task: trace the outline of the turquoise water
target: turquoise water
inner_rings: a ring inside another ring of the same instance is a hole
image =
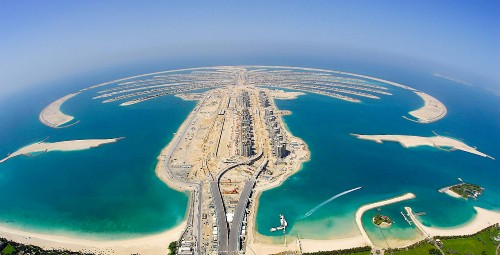
[[[500,152],[495,142],[500,140],[500,103],[497,97],[474,88],[465,87],[421,73],[409,72],[392,72],[388,69],[368,72],[372,75],[383,74],[385,78],[418,88],[440,99],[448,108],[448,115],[440,121],[424,125],[404,120],[401,116],[421,106],[422,102],[411,92],[389,86],[395,95],[378,100],[365,100],[359,105],[309,93],[294,100],[277,101],[278,108],[294,112],[284,118],[292,133],[306,141],[311,151],[311,161],[304,164],[302,170],[288,179],[283,185],[262,194],[257,215],[257,231],[265,235],[280,235],[270,233],[269,228],[278,225],[279,213],[284,213],[289,223],[288,233],[306,238],[325,238],[357,235],[357,229],[354,220],[354,213],[359,206],[410,192],[416,193],[417,198],[381,208],[385,214],[395,218],[397,223],[383,233],[390,238],[415,238],[415,231],[405,223],[399,213],[403,206],[411,206],[414,210],[428,212],[421,219],[425,225],[448,227],[462,224],[474,217],[473,205],[500,210],[500,187],[497,183],[500,167],[498,162],[462,152],[445,152],[426,147],[406,149],[395,143],[377,144],[373,142],[355,139],[350,133],[373,134],[403,134],[429,136],[435,131],[462,139],[467,143],[496,158],[500,158]],[[0,155],[5,155],[27,144],[39,141],[49,136],[49,141],[76,139],[127,137],[119,142],[90,150],[69,152],[51,152],[35,158],[17,157],[0,165],[0,224],[26,229],[103,238],[119,238],[160,232],[178,225],[185,217],[188,195],[172,190],[155,176],[156,157],[194,107],[195,102],[168,96],[126,107],[119,107],[117,103],[103,104],[90,98],[96,93],[83,93],[63,104],[63,111],[76,117],[81,123],[66,129],[52,129],[38,122],[38,113],[50,102],[73,91],[62,87],[54,90],[41,91],[0,102]],[[466,201],[452,198],[437,192],[439,188],[455,183],[457,177],[484,186],[486,191],[479,201]],[[309,210],[336,194],[360,186],[364,187],[340,197],[320,208],[308,217],[304,217]],[[370,225],[371,210],[362,219],[371,237],[381,243],[380,230]],[[344,70],[362,74],[359,70]]]
[[[23,157],[16,157],[0,165],[0,200],[3,204],[0,208],[0,224],[18,228],[29,229],[45,232],[60,232],[71,235],[105,238],[119,238],[159,232],[178,225],[185,217],[188,195],[173,190],[168,187],[155,176],[156,157],[164,146],[168,143],[189,112],[194,108],[195,102],[188,102],[172,96],[164,97],[155,101],[127,107],[105,104],[90,99],[91,94],[81,94],[63,104],[63,111],[72,114],[80,121],[77,125],[64,129],[53,129],[40,124],[38,120],[38,113],[44,106],[54,99],[54,95],[43,97],[38,95],[37,100],[41,100],[43,105],[27,100],[26,106],[18,109],[17,115],[0,122],[2,133],[0,151],[0,155],[5,155],[24,145],[50,137],[48,141],[57,141],[71,139],[80,139],[126,137],[116,143],[105,145],[94,149],[70,152],[51,152],[35,158]]]
[[[256,223],[258,232],[268,236],[277,236],[281,233],[269,233],[269,228],[278,224],[278,214],[284,213],[289,223],[288,233],[294,236],[299,233],[302,238],[320,238],[353,236],[358,233],[354,218],[355,212],[361,205],[393,197],[408,192],[416,193],[417,199],[402,202],[384,208],[386,214],[397,216],[403,206],[410,206],[416,211],[425,211],[427,215],[419,217],[426,226],[449,227],[460,225],[470,220],[475,215],[474,205],[496,210],[500,210],[500,186],[498,182],[500,166],[497,160],[487,159],[463,152],[444,152],[430,147],[404,148],[397,143],[378,144],[370,141],[359,140],[348,134],[400,134],[432,136],[432,131],[458,138],[497,159],[500,152],[494,141],[500,140],[499,103],[498,97],[473,88],[465,87],[424,75],[416,76],[409,74],[405,80],[401,79],[397,81],[404,84],[420,83],[434,86],[418,87],[441,100],[448,107],[448,115],[440,121],[425,125],[404,120],[401,116],[423,104],[412,92],[393,89],[395,95],[379,101],[364,100],[363,104],[353,104],[331,99],[320,95],[308,94],[295,100],[276,101],[279,109],[290,110],[294,113],[284,119],[294,135],[303,138],[311,151],[311,161],[304,164],[302,170],[288,179],[281,186],[265,192],[261,195]],[[486,188],[484,195],[477,201],[455,199],[438,192],[439,188],[456,183],[458,177]],[[413,231],[403,224],[396,224],[386,233],[389,238],[414,239]],[[319,209],[312,216],[303,218],[308,211],[334,195],[359,186],[363,188],[336,199]],[[369,227],[370,221],[363,220],[369,235],[379,239],[379,229]]]
[[[401,243],[397,244],[394,239],[399,240],[410,240],[410,242],[422,239],[424,238],[423,234],[418,230],[414,224],[409,225],[401,214],[401,212],[406,213],[404,209],[403,202],[389,205],[379,208],[369,210],[364,213],[362,217],[362,223],[370,238],[375,245],[379,247],[392,247],[403,246]],[[377,214],[381,214],[389,217],[393,222],[391,226],[386,228],[378,226],[372,223],[372,218]],[[410,221],[411,219],[407,216]]]

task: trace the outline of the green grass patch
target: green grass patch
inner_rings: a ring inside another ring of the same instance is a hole
[[[490,255],[494,255],[498,244],[493,238],[498,235],[499,230],[495,227],[491,227],[481,231],[478,233],[471,236],[466,237],[462,237],[450,238],[446,237],[441,239],[444,245],[442,249],[446,254],[475,254],[479,255],[483,254]]]
[[[424,242],[420,244],[407,250],[401,250],[395,251],[391,254],[398,255],[418,255],[429,254],[429,250],[433,249],[437,248],[436,247],[426,242]]]
[[[15,247],[10,244],[9,244],[2,250],[2,254],[7,255],[9,255],[15,252]]]

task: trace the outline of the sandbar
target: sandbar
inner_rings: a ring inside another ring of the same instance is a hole
[[[45,125],[54,128],[61,128],[61,124],[62,125],[71,121],[75,118],[74,117],[66,114],[61,111],[61,107],[63,103],[75,96],[81,92],[76,92],[78,93],[69,94],[53,102],[44,108],[39,115],[39,120]]]
[[[486,154],[479,151],[475,148],[470,146],[459,140],[453,138],[441,136],[437,135],[432,137],[426,137],[407,135],[369,135],[351,134],[359,139],[368,140],[374,141],[378,143],[383,143],[383,141],[395,142],[399,142],[403,147],[407,148],[419,146],[429,146],[434,147],[439,149],[448,151],[455,150],[459,150],[480,156],[489,158],[494,160],[496,159]],[[448,148],[444,150],[443,147]]]
[[[121,139],[123,139],[123,137],[119,138],[105,139],[95,139],[77,140],[73,140],[57,142],[52,143],[46,142],[39,142],[35,143],[25,146],[14,152],[10,154],[6,157],[0,161],[2,163],[14,157],[21,155],[30,155],[31,153],[35,153],[40,152],[44,153],[52,151],[67,151],[84,150],[100,146],[100,145],[112,143],[116,142]]]

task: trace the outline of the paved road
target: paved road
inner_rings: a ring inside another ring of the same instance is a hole
[[[166,156],[167,160],[166,169],[171,177],[175,179],[178,183],[183,183],[187,186],[188,185],[194,189],[193,191],[195,195],[191,205],[193,209],[191,215],[188,216],[188,225],[192,219],[193,225],[193,234],[194,238],[195,250],[195,254],[200,254],[201,242],[201,204],[202,182],[192,182],[180,180],[176,178],[171,169],[170,164],[173,153],[176,151],[180,143],[186,132],[191,125],[194,119],[198,113],[202,106],[209,97],[204,97],[196,107],[194,112],[191,114],[190,118],[179,135],[175,137],[176,139],[173,147],[167,152]]]
[[[226,215],[226,213],[218,183],[217,181],[210,181],[210,187],[214,203],[216,215],[218,231],[218,254],[227,254],[228,248],[228,225]]]
[[[247,209],[247,206],[258,176],[266,166],[268,162],[267,158],[259,167],[252,177],[252,178],[246,181],[242,192],[241,193],[234,215],[233,220],[229,234],[229,253],[230,255],[234,254],[237,255],[241,247],[240,234],[241,236],[242,225],[245,214],[245,210]]]
[[[229,233],[228,224],[226,216],[226,212],[223,201],[221,192],[220,191],[219,182],[223,174],[235,167],[240,166],[238,165],[248,164],[258,159],[262,156],[262,152],[259,153],[247,160],[229,165],[218,173],[216,178],[214,181],[210,181],[210,187],[211,193],[213,198],[217,221],[218,233],[218,254],[228,254],[229,239]]]

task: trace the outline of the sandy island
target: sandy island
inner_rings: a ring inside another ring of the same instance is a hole
[[[418,91],[414,91],[414,93],[424,100],[424,106],[416,110],[409,112],[410,115],[418,119],[416,122],[423,123],[429,123],[434,122],[445,117],[447,113],[447,110],[444,104],[437,99],[423,92]],[[409,120],[414,121],[404,116],[403,117]]]
[[[73,140],[50,143],[44,142],[39,142],[25,146],[14,152],[10,154],[6,157],[0,161],[2,163],[14,157],[21,155],[25,155],[30,156],[31,153],[38,153],[36,152],[44,153],[52,151],[67,151],[84,150],[100,146],[100,145],[117,142],[119,140],[124,138],[122,136],[121,138],[105,139],[97,139],[77,140]]]
[[[448,151],[455,150],[459,150],[480,156],[489,158],[494,160],[496,159],[477,150],[473,147],[469,146],[461,141],[452,138],[441,136],[426,137],[406,135],[369,135],[351,134],[359,139],[368,140],[374,141],[378,143],[383,143],[383,141],[398,142],[405,148],[420,146],[429,146]],[[441,148],[445,147],[446,149]]]
[[[469,235],[474,234],[487,227],[491,226],[491,225],[500,223],[500,213],[498,212],[488,210],[478,207],[473,207],[477,212],[476,216],[469,222],[464,225],[456,227],[450,228],[440,228],[424,226],[413,213],[411,207],[405,207],[405,209],[410,216],[412,220],[419,229],[421,231],[427,236],[446,236]]]
[[[76,92],[78,93],[69,94],[53,102],[44,108],[39,115],[39,120],[45,125],[54,128],[63,128],[60,126],[71,121],[75,118],[74,117],[63,113],[60,109],[63,103],[75,96],[81,92]]]
[[[137,254],[146,255],[167,254],[169,243],[177,240],[186,225],[186,220],[179,225],[174,228],[161,233],[137,238],[118,240],[90,240],[82,238],[71,237],[55,234],[45,234],[23,231],[7,227],[0,226],[0,236],[16,242],[38,246],[48,250],[56,249],[61,250],[61,249],[75,251],[88,252],[96,254],[124,254],[122,255]]]

